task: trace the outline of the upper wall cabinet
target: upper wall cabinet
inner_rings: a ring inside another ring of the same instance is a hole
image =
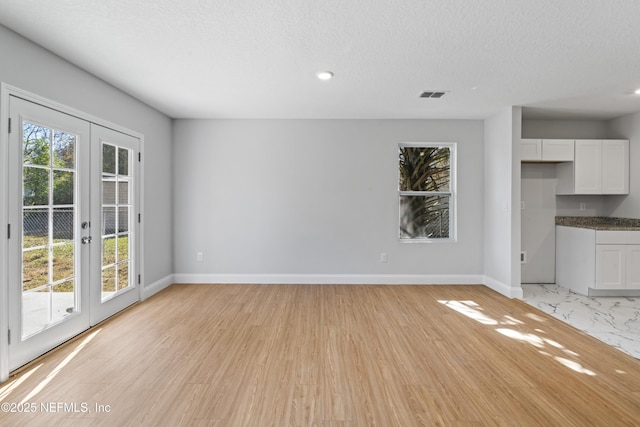
[[[560,139],[521,139],[521,161],[526,162],[569,162],[574,160],[574,140]]]
[[[526,139],[522,138],[521,141],[521,161],[542,161],[542,139]]]
[[[557,194],[561,195],[580,194],[629,194],[629,140],[575,140],[575,155],[574,162],[557,164]]]

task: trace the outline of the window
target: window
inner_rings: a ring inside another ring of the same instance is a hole
[[[456,143],[425,143],[423,144],[399,144],[399,239],[406,241],[432,241],[455,240],[455,153]]]

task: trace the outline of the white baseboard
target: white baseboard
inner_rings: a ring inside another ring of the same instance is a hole
[[[523,291],[521,286],[513,287],[484,275],[483,284],[493,290],[501,294],[510,298],[523,298]]]
[[[169,286],[175,282],[174,275],[172,274],[150,284],[144,286],[142,290],[142,301],[161,291]]]
[[[362,275],[356,274],[195,274],[180,273],[169,275],[144,287],[142,298],[144,300],[157,293],[174,283],[216,284],[348,284],[385,285],[401,284],[418,285],[484,285],[497,292],[510,298],[522,298],[523,294],[522,287],[513,287],[487,276],[479,275],[423,275],[367,274]]]
[[[474,284],[481,285],[483,281],[483,275],[406,275],[384,274],[264,274],[189,274],[177,273],[173,277],[175,283],[218,284],[226,284],[230,283],[239,284],[362,284],[379,285],[404,284],[429,285],[444,284],[448,285],[457,284]]]

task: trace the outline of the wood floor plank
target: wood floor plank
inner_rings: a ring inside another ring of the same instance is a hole
[[[205,426],[439,426],[638,425],[640,421],[640,361],[609,346],[520,301],[507,299],[481,286],[232,285],[175,285],[97,326],[13,374],[7,383],[0,385],[0,403],[18,404],[22,401],[38,405],[35,413],[0,413],[0,425]],[[90,411],[43,411],[47,404],[87,404]]]

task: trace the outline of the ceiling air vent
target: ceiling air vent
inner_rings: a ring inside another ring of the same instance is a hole
[[[420,96],[420,98],[440,98],[444,96],[447,92],[448,91],[424,91]]]

